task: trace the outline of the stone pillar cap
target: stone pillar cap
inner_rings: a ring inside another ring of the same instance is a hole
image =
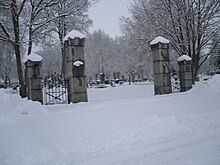
[[[70,32],[64,37],[63,42],[67,41],[70,37],[72,39],[76,38],[80,38],[81,39],[86,38],[85,35],[75,30],[73,30]]]
[[[185,61],[191,61],[193,59],[189,56],[187,55],[184,55],[180,56],[177,60],[178,62]]]
[[[25,57],[24,62],[26,63],[28,61],[37,62],[41,62],[43,59],[41,56],[36,53],[33,53],[29,54],[29,55]]]
[[[160,43],[164,44],[168,44],[171,42],[169,40],[163,37],[159,36],[157,37],[149,43],[151,44],[149,45],[154,45]]]

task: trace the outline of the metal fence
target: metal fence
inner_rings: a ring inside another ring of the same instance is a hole
[[[180,91],[180,80],[178,76],[178,74],[174,74],[171,78],[172,94],[173,93],[181,92]]]
[[[67,94],[67,84],[63,76],[64,75],[57,74],[55,73],[44,77],[43,84],[43,102],[45,105],[60,104],[64,104],[68,103]]]

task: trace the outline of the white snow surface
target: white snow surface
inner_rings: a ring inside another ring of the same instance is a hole
[[[24,62],[28,61],[29,60],[33,62],[39,62],[43,60],[43,58],[39,55],[36,53],[32,53],[27,56],[25,58]]]
[[[85,35],[75,30],[73,30],[67,34],[64,38],[63,41],[69,40],[67,39],[69,38],[73,39],[77,37],[83,39],[81,38],[85,38]]]
[[[187,55],[184,55],[180,56],[177,60],[178,62],[183,61],[191,61],[193,59],[189,56]]]
[[[83,65],[83,62],[81,61],[76,61],[72,64],[75,66],[78,66]]]
[[[17,94],[15,94],[15,91],[11,89],[0,89],[0,125],[4,125],[8,123],[16,123],[20,121],[21,120],[31,117],[35,117],[41,115],[47,114],[47,110],[38,102],[30,101],[32,100],[27,100],[27,98],[23,99]]]
[[[7,165],[90,165],[141,165],[141,164],[154,165],[220,165],[220,106],[219,102],[220,94],[220,75],[215,75],[207,81],[203,81],[203,77],[189,92],[153,96],[153,83],[148,83],[128,86],[125,85],[100,89],[94,88],[88,89],[89,103],[82,103],[66,105],[41,106],[39,103],[22,99],[17,94],[12,94],[6,90],[0,90],[0,156],[0,165]]]
[[[168,44],[171,42],[165,38],[161,36],[156,37],[154,40],[153,39],[150,43],[150,45],[158,44],[159,43]]]

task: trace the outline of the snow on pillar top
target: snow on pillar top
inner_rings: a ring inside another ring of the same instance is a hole
[[[25,62],[29,61],[27,60],[34,62],[41,62],[43,59],[41,56],[35,53],[32,53],[27,56],[26,57],[24,61]]]
[[[193,59],[189,56],[187,55],[184,55],[180,56],[177,60],[178,62],[185,61],[191,61]]]
[[[75,61],[73,64],[73,65],[79,67],[77,66],[83,65],[83,62],[79,61]]]
[[[154,45],[160,43],[165,44],[169,44],[170,42],[170,41],[163,37],[159,36],[157,37],[149,43],[151,44],[149,45]]]
[[[63,42],[67,41],[69,38],[74,39],[74,38],[78,38],[82,39],[85,38],[85,35],[75,30],[73,30],[70,32],[64,37]]]

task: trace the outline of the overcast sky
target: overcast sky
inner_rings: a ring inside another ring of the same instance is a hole
[[[93,27],[91,27],[90,32],[92,32],[95,30],[102,29],[105,33],[111,35],[109,36],[114,37],[121,34],[120,32],[119,17],[124,16],[129,16],[128,8],[129,6],[129,1],[131,0],[99,0],[99,2],[91,7],[89,11],[90,18],[93,20]]]

